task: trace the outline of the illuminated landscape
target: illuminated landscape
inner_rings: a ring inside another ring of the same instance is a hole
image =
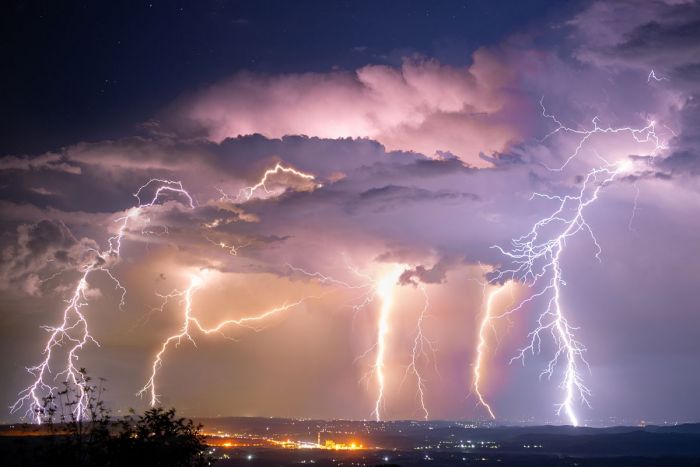
[[[215,0],[199,2],[11,2],[3,19],[2,122],[0,126],[0,396],[8,409],[0,415],[0,454],[3,465],[527,465],[700,465],[700,318],[697,295],[700,219],[700,5],[696,0],[356,1]]]
[[[204,420],[207,448],[217,461],[217,465],[254,465],[263,466],[313,464],[323,466],[357,465],[525,465],[568,466],[618,465],[695,466],[700,452],[700,424],[635,427],[581,428],[546,426],[499,426],[477,423],[436,421],[432,422],[410,421],[377,422],[300,420],[261,418],[218,418]],[[34,427],[8,428],[0,432],[0,448],[5,449],[11,444],[10,435],[23,440],[19,433],[36,436],[40,428]]]

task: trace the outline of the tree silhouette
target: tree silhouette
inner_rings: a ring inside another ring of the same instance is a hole
[[[216,460],[208,454],[201,425],[195,425],[193,420],[177,417],[175,409],[152,408],[139,416],[131,409],[130,415],[120,420],[113,420],[102,398],[106,389],[102,377],[96,384],[82,367],[79,371],[80,380],[73,383],[65,382],[62,390],[43,399],[43,407],[37,410],[43,423],[47,425],[50,435],[44,449],[39,451],[34,464],[108,467],[129,465],[170,466],[203,466],[210,465]],[[83,410],[79,410],[81,401]]]
[[[207,447],[204,442],[204,438],[201,432],[202,425],[195,425],[192,420],[176,417],[175,409],[152,408],[136,418],[133,414],[121,422],[122,430],[115,439],[116,445],[115,458],[118,465],[136,465],[140,464],[152,466],[201,466],[210,465],[214,459],[205,454]]]
[[[106,390],[104,384],[106,380],[100,377],[96,385],[85,369],[81,368],[79,372],[80,380],[76,383],[63,382],[63,389],[43,399],[43,408],[38,410],[43,423],[47,425],[51,435],[48,439],[49,447],[42,460],[55,465],[77,465],[81,466],[108,465],[111,440],[110,428],[112,424],[110,412],[105,406],[102,396]],[[77,406],[82,402],[85,403],[82,410]]]

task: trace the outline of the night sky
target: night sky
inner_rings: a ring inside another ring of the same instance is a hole
[[[7,5],[0,21],[3,72],[0,76],[0,344],[1,400],[9,407],[0,420],[15,421],[65,378],[67,361],[108,380],[107,403],[117,411],[148,406],[153,388],[159,402],[191,416],[238,415],[370,419],[489,419],[489,406],[499,423],[573,423],[599,425],[700,419],[700,315],[698,307],[700,200],[700,4],[691,0],[554,1],[381,1],[25,2]],[[524,275],[520,269],[517,238],[562,250],[535,258]],[[86,328],[93,338],[70,357]],[[582,218],[576,218],[576,195],[586,202]],[[26,370],[46,360],[45,372]],[[572,365],[579,380],[568,381]]]

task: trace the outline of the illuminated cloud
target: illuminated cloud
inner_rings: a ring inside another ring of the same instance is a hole
[[[44,219],[35,224],[21,224],[17,227],[16,236],[16,243],[6,246],[2,251],[2,266],[0,266],[0,289],[7,291],[12,287],[18,287],[24,292],[30,295],[40,295],[42,283],[54,275],[69,270],[75,270],[94,259],[94,254],[89,251],[96,247],[96,243],[88,238],[77,239],[63,222],[56,220],[48,220]]]
[[[219,142],[229,137],[259,133],[269,138],[277,138],[287,135],[308,135],[326,138],[373,138],[391,150],[413,151],[432,156],[441,151],[448,151],[473,165],[485,165],[477,154],[502,151],[522,136],[522,130],[511,114],[521,112],[521,105],[511,92],[516,77],[501,58],[485,50],[474,53],[474,62],[470,67],[458,68],[423,58],[406,58],[399,69],[383,65],[369,65],[352,72],[341,71],[279,75],[263,75],[245,72],[214,85],[188,98],[175,109],[181,121],[175,123],[196,130],[201,129],[211,140]]]
[[[688,173],[696,175],[700,172],[700,154],[697,147],[700,142],[700,110],[698,106],[700,95],[700,16],[700,4],[693,0],[665,1],[657,0],[646,2],[641,6],[640,2],[627,0],[619,2],[595,2],[570,21],[575,34],[581,38],[575,54],[582,60],[604,68],[614,73],[621,74],[630,70],[648,73],[648,83],[665,91],[664,105],[668,107],[667,129],[675,135],[672,139],[673,150],[666,159],[657,161],[660,168],[678,174]]]

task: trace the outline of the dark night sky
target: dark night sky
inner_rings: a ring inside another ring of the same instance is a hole
[[[565,14],[577,2],[533,0],[505,4],[487,0],[444,1],[431,4],[419,1],[271,1],[249,2],[239,1],[193,2],[157,1],[147,2],[17,2],[1,16],[1,51],[6,72],[0,79],[3,108],[0,124],[0,154],[35,154],[81,140],[96,140],[134,134],[138,123],[146,120],[181,94],[213,82],[243,69],[271,73],[287,72],[326,71],[336,67],[351,70],[369,63],[397,65],[405,54],[420,53],[454,65],[469,64],[471,54],[478,46],[495,43],[526,25],[546,24],[546,20]]]

